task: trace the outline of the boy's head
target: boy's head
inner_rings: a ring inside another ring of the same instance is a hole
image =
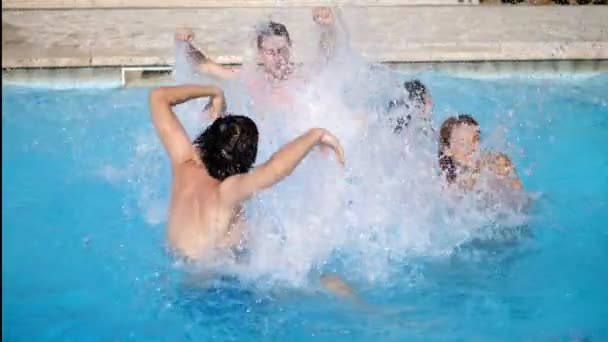
[[[405,106],[409,106],[408,102],[409,103],[419,106],[425,106],[428,98],[430,99],[427,88],[420,80],[415,79],[413,80],[404,82],[403,87],[407,93],[407,99],[403,98],[390,101],[389,104],[389,110],[396,107]]]
[[[443,122],[440,129],[439,143],[440,151],[444,153],[447,152],[457,159],[464,159],[471,156],[473,154],[479,149],[480,131],[479,125],[475,119],[469,115],[465,114],[461,114],[456,117],[450,117]]]
[[[408,97],[409,101],[420,107],[424,113],[425,116],[428,116],[432,110],[433,104],[431,97],[427,88],[420,80],[414,79],[415,80],[408,81],[404,83],[404,87],[408,93]]]
[[[388,111],[392,112],[396,110],[400,111],[404,108],[408,110],[414,109],[416,114],[425,119],[430,119],[431,112],[433,108],[433,103],[426,87],[420,80],[415,79],[413,80],[404,82],[403,87],[407,93],[407,97],[403,97],[389,101],[388,106]],[[398,132],[408,125],[411,118],[411,114],[406,116],[402,116],[397,119],[397,123],[394,129],[395,132]]]
[[[258,54],[261,62],[267,72],[278,78],[282,77],[290,60],[291,41],[289,33],[284,24],[271,21],[265,24],[257,31],[257,40]]]
[[[249,118],[245,116],[232,115],[228,115],[217,119],[202,133],[195,139],[193,143],[197,150],[202,161],[210,175],[215,179],[222,180],[234,175],[248,172],[252,167],[257,157],[258,130],[256,124]]]
[[[439,165],[446,175],[448,181],[454,181],[456,178],[456,171],[457,165],[466,165],[470,163],[476,153],[479,149],[480,132],[479,125],[473,117],[465,114],[461,114],[456,117],[450,117],[444,121],[440,128],[439,139]]]
[[[404,82],[404,87],[408,93],[408,97],[410,101],[418,101],[422,104],[427,93],[427,87],[419,80],[415,79],[413,80]]]

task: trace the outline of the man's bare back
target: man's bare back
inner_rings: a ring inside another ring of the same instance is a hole
[[[220,199],[220,181],[212,178],[208,175],[204,166],[196,162],[192,162],[179,166],[174,172],[169,213],[168,228],[168,238],[171,245],[178,249],[179,253],[192,260],[200,260],[212,255],[215,249],[228,250],[237,246],[241,242],[243,230],[242,210],[241,206],[225,206]]]
[[[220,117],[226,107],[221,89],[211,86],[179,86],[157,88],[150,94],[150,104],[153,122],[171,161],[173,173],[172,192],[168,228],[168,239],[172,247],[179,253],[192,260],[205,260],[229,251],[241,241],[244,229],[242,203],[255,194],[279,182],[290,174],[304,157],[316,146],[327,146],[335,151],[339,160],[343,162],[343,151],[337,139],[325,130],[316,128],[310,130],[279,149],[268,161],[251,170],[257,151],[258,132],[254,122],[247,117],[231,115]],[[192,144],[171,107],[197,97],[210,97],[209,114],[216,119]]]

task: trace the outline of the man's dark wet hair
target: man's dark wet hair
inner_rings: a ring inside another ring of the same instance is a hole
[[[252,167],[255,162],[257,154],[258,134],[258,130],[256,124],[249,118],[245,116],[232,115],[228,115],[217,119],[196,138],[193,143],[197,150],[202,161],[210,175],[215,179],[222,180],[234,175],[248,172]]]
[[[439,150],[438,155],[440,168],[449,182],[453,182],[456,178],[457,174],[457,166],[453,158],[445,154],[445,152],[450,146],[450,140],[453,129],[462,124],[468,125],[476,127],[479,133],[479,125],[473,117],[467,114],[461,114],[456,117],[450,117],[443,122],[440,129],[439,140]]]
[[[274,21],[270,21],[258,30],[257,41],[257,47],[261,49],[264,37],[271,36],[281,36],[286,38],[289,45],[291,45],[291,41],[289,33],[285,25]]]

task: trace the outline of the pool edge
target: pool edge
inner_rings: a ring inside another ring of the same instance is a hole
[[[147,87],[171,84],[173,80],[172,75],[172,67],[167,65],[157,66],[101,67],[57,68],[18,68],[12,69],[6,68],[2,70],[2,81],[3,85],[62,89],[67,88],[118,88]],[[567,75],[586,76],[592,76],[608,72],[608,60],[542,60],[538,61],[497,61],[475,62],[402,62],[380,63],[390,69],[405,73],[415,74],[424,72],[433,71],[459,77],[476,78],[529,77],[534,78],[553,78]]]

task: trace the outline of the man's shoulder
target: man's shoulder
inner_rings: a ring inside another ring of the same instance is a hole
[[[175,190],[185,189],[194,189],[197,191],[208,193],[214,191],[219,191],[219,186],[220,182],[214,181],[200,166],[193,163],[184,163],[186,164],[174,167],[173,174],[173,182]]]
[[[196,163],[194,159],[178,164],[172,165],[173,175],[174,179],[181,177],[192,177],[192,176],[196,177],[200,176],[201,177],[205,175],[204,171],[204,166],[197,163]]]

